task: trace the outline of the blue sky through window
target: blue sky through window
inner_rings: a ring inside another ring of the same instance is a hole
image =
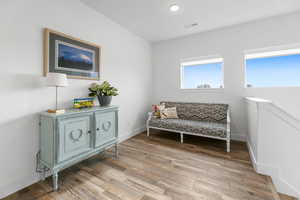
[[[223,81],[222,67],[223,63],[213,63],[209,64],[203,64],[187,66],[184,66],[182,70],[183,70],[183,74],[182,87],[183,88],[187,89],[196,88],[201,85],[208,84],[209,84],[211,88],[218,88],[223,87]]]
[[[249,84],[253,87],[274,87],[278,86],[282,87],[287,86],[300,86],[300,54],[295,55],[279,56],[274,57],[246,59],[246,75],[247,85]]]

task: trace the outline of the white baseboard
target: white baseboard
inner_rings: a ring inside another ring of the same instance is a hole
[[[248,141],[246,142],[247,144],[250,156],[251,161],[254,168],[257,173],[258,171],[257,162],[255,157],[254,154],[253,150],[251,146]]]
[[[259,163],[256,163],[257,167],[257,172],[261,174],[267,175],[271,177],[275,186],[277,191],[281,193],[296,197],[299,199],[300,197],[300,191],[291,185],[282,177],[280,177],[280,172],[279,174],[280,169],[272,166]]]
[[[275,186],[277,191],[281,193],[296,197],[299,199],[300,199],[300,191],[291,185],[281,177],[279,175],[279,169],[275,167],[257,162],[257,160],[254,155],[253,150],[249,142],[247,140],[247,145],[249,150],[251,161],[254,168],[257,173],[270,176]]]
[[[138,128],[134,129],[131,133],[124,134],[119,136],[118,144],[119,143],[121,143],[142,132],[146,131],[146,126],[145,126]]]
[[[246,138],[246,134],[236,133],[231,133],[231,139],[237,141],[241,141],[246,142],[247,141]]]
[[[25,177],[24,177],[18,181],[16,181],[0,188],[0,199],[1,199],[8,196],[8,195],[13,194],[13,193],[29,186],[39,181],[39,179],[37,175],[36,174],[31,176]]]
[[[294,197],[298,197],[296,198],[300,199],[300,193],[299,189],[298,189],[291,185],[285,180],[282,178],[278,177],[274,177],[274,179],[272,176],[272,179],[275,185],[278,192],[289,195]]]

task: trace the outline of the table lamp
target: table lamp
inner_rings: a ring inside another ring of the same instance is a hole
[[[55,110],[51,109],[50,109],[46,112],[53,113],[63,113],[66,111],[63,109],[58,110],[58,87],[64,87],[68,86],[68,83],[66,74],[58,73],[53,73],[51,72],[47,74],[46,81],[48,87],[55,87],[56,89],[56,105]]]

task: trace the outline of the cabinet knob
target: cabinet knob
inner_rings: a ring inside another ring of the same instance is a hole
[[[88,134],[92,133],[91,132],[91,130],[88,130]]]
[[[97,128],[95,129],[98,131],[101,129]]]

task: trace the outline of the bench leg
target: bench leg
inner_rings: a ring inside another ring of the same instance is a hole
[[[183,133],[180,133],[180,142],[183,143]]]
[[[226,141],[227,145],[227,151],[229,154],[230,150],[230,140],[228,140]]]

